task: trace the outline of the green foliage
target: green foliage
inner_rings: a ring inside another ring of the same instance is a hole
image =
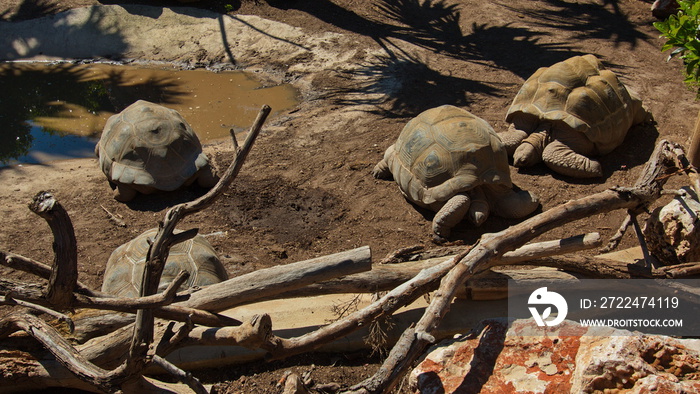
[[[669,56],[669,60],[676,55],[683,60],[685,67],[685,83],[694,90],[696,90],[697,98],[700,98],[700,41],[698,36],[700,27],[700,0],[679,0],[679,10],[677,15],[672,15],[664,21],[654,22],[654,27],[661,32],[662,37],[667,39],[666,43],[662,46],[662,51],[672,50]]]

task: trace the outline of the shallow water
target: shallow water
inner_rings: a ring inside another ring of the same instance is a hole
[[[294,107],[298,102],[298,91],[290,85],[263,86],[252,74],[239,71],[176,70],[171,68],[96,64],[89,65],[32,63],[1,63],[0,74],[0,164],[29,163],[42,163],[59,159],[93,156],[94,146],[108,117],[120,111],[140,98],[178,110],[191,125],[202,141],[228,137],[230,128],[239,131],[249,128],[264,103],[273,108],[270,118]]]

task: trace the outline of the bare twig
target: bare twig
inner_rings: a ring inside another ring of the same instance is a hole
[[[632,223],[632,216],[629,212],[617,231],[610,239],[608,243],[605,247],[600,250],[600,253],[608,253],[617,248],[627,230]]]
[[[153,309],[155,316],[170,320],[185,321],[191,318],[195,323],[213,327],[230,326],[236,326],[242,324],[238,320],[222,315],[199,309],[178,305],[165,305],[170,302],[168,294],[157,294],[146,297],[132,298],[110,297],[90,297],[75,293],[72,308],[88,308],[133,313],[137,308]],[[0,294],[11,294],[14,299],[23,301],[49,308],[51,304],[43,297],[42,287],[38,285],[18,284],[0,278]],[[134,320],[125,316],[124,325],[128,324]]]
[[[681,264],[670,266],[660,267],[659,271],[663,272],[670,278],[677,278],[686,277],[694,275],[700,274],[700,263],[696,262],[692,262],[690,263]]]
[[[58,312],[52,309],[39,305],[31,303],[26,301],[14,299],[11,293],[4,296],[0,296],[0,305],[13,305],[22,306],[26,308],[35,310],[39,312],[44,313],[57,319],[63,322],[68,326],[69,332],[74,332],[75,326],[72,319],[66,315]]]
[[[177,379],[182,383],[187,384],[195,393],[200,394],[209,394],[209,391],[202,385],[200,381],[189,373],[184,371],[160,356],[154,354],[153,359],[153,363],[161,368]]]
[[[233,147],[236,152],[239,148],[239,146],[238,141],[235,132],[236,131],[232,128],[230,128],[229,131],[230,137],[231,135],[232,143]]]
[[[23,256],[7,252],[0,251],[0,264],[1,264],[14,269],[30,273],[47,280],[51,277],[52,270],[50,266],[45,264]],[[86,285],[77,280],[77,293],[93,296],[100,294],[92,290]]]
[[[99,206],[107,213],[109,219],[117,225],[117,226],[122,227],[127,227],[126,223],[123,220],[123,219],[117,216],[108,210],[102,205]]]

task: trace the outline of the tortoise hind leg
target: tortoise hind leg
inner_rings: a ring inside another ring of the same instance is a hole
[[[603,173],[601,164],[597,161],[586,156],[595,152],[595,146],[581,133],[573,131],[568,132],[560,131],[553,135],[552,141],[546,146],[542,154],[543,161],[550,169],[563,175],[579,178],[588,178],[601,177]]]
[[[377,179],[391,180],[393,176],[389,167],[388,162],[389,157],[393,155],[395,150],[394,145],[391,145],[386,151],[382,160],[377,164],[375,166],[372,172],[373,177]]]

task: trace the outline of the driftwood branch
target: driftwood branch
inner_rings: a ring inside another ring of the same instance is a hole
[[[50,316],[64,323],[68,326],[68,330],[72,333],[74,331],[75,327],[74,323],[72,319],[66,315],[49,308],[39,305],[35,304],[25,301],[12,298],[12,294],[8,294],[4,296],[0,296],[0,305],[13,305],[25,307],[25,308],[34,310],[38,312],[45,313]]]
[[[51,276],[52,268],[48,265],[26,257],[12,253],[0,251],[0,264],[1,264],[14,269],[30,273],[44,279],[48,280]],[[100,294],[92,290],[86,285],[77,280],[76,288],[78,293],[93,296]]]
[[[192,294],[188,300],[180,304],[184,306],[212,311],[220,311],[274,296],[298,288],[326,280],[371,270],[371,252],[369,247],[365,246],[351,250],[300,262],[258,270],[223,282],[211,285],[201,291]]]
[[[119,391],[118,387],[125,377],[122,370],[108,371],[96,366],[83,357],[73,346],[44,321],[27,313],[20,313],[14,312],[0,320],[0,337],[5,337],[17,330],[23,330],[42,344],[46,349],[50,351],[61,364],[82,380],[106,392],[115,392]]]
[[[162,272],[171,246],[184,240],[182,234],[178,237],[174,237],[174,230],[181,219],[188,215],[199,211],[211,205],[214,201],[233,180],[239,172],[271,109],[268,105],[264,105],[261,109],[245,140],[243,147],[237,149],[234,160],[214,187],[203,196],[191,202],[178,205],[167,211],[164,222],[159,226],[159,230],[149,248],[144,269],[140,296],[149,296],[156,293]],[[136,316],[136,323],[134,327],[134,333],[127,362],[130,370],[142,370],[144,367],[143,363],[148,356],[150,346],[153,342],[153,328],[154,318],[153,311],[148,309],[138,309]],[[197,231],[188,231],[187,236],[195,237]]]
[[[383,291],[388,291],[413,278],[422,270],[437,264],[455,255],[451,255],[401,263],[373,265],[370,271],[345,276],[313,284],[270,297],[265,299],[302,297],[338,293],[373,293]],[[500,265],[527,264],[528,261],[591,249],[600,246],[601,240],[599,233],[590,233],[562,239],[529,244],[501,256]],[[403,248],[401,254],[408,255],[418,248]],[[398,253],[391,253],[395,256]]]
[[[78,273],[77,266],[77,244],[72,223],[66,211],[50,192],[43,191],[36,194],[29,206],[30,210],[44,219],[52,230],[54,241],[53,240],[54,261],[46,292],[46,299],[58,309],[65,309],[69,307],[72,300],[73,292],[77,284]]]
[[[197,394],[209,394],[209,392],[201,383],[201,382],[189,373],[184,371],[158,355],[153,355],[153,363],[161,368],[172,376],[173,376],[181,382],[186,384]]]
[[[201,346],[239,346],[249,348],[258,348],[268,342],[272,336],[272,320],[268,314],[255,315],[255,316],[238,327],[207,328],[203,327],[196,327],[191,330],[183,337],[181,341],[174,346],[164,346],[161,353],[166,355],[176,348],[196,345]]]
[[[169,306],[175,308],[180,306],[202,310],[218,311],[245,304],[278,294],[284,293],[285,291],[329,279],[370,270],[371,266],[371,255],[369,247],[362,247],[348,251],[300,262],[260,270],[224,281],[218,284],[208,286],[191,295],[190,299],[184,302]],[[128,337],[121,332],[116,332],[108,336],[100,338],[100,342],[92,341],[81,347],[81,351],[89,359],[99,363],[96,359],[107,360],[123,355],[128,344]]]

